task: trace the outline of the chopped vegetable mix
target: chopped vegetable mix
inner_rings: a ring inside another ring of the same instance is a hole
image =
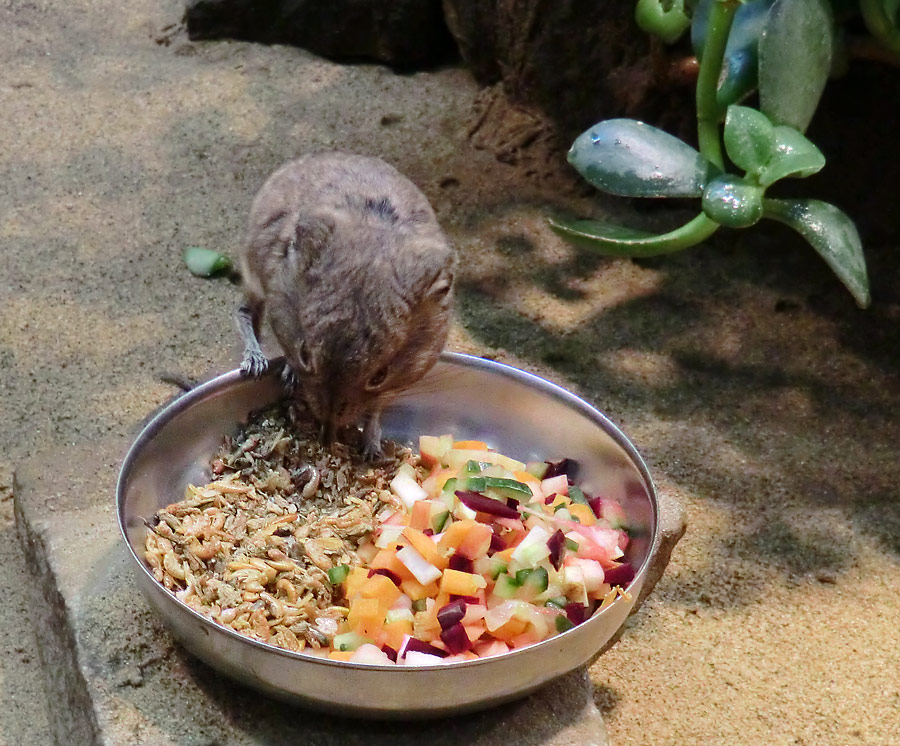
[[[572,629],[621,595],[635,573],[623,555],[629,541],[620,504],[608,498],[588,495],[567,476],[568,460],[527,465],[497,453],[480,441],[454,441],[452,436],[421,436],[419,464],[404,463],[389,485],[397,500],[377,514],[375,531],[359,550],[365,566],[349,569],[339,587],[349,612],[327,655],[333,659],[389,665],[424,665],[476,659],[510,651]]]

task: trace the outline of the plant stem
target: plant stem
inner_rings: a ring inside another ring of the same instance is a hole
[[[604,226],[598,225],[599,230],[592,230],[591,221],[580,221],[580,224],[569,224],[551,219],[549,221],[551,228],[560,235],[577,244],[592,249],[599,249],[606,256],[652,257],[672,253],[694,246],[712,235],[721,226],[701,213],[687,223],[665,234],[646,234],[636,231],[630,236],[617,235],[603,232]]]
[[[698,140],[700,152],[709,160],[724,171],[724,165],[719,128],[722,112],[717,100],[717,90],[727,43],[734,16],[740,4],[737,0],[713,0],[708,21],[706,38],[702,53],[696,91],[696,100],[698,127]]]

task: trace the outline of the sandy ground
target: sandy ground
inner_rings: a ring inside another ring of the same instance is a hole
[[[458,322],[450,346],[519,364],[581,391],[623,427],[645,455],[660,488],[680,497],[691,524],[664,579],[619,644],[592,667],[597,699],[617,746],[680,744],[900,744],[900,505],[897,497],[900,384],[897,244],[876,231],[870,246],[876,294],[873,310],[860,312],[818,259],[781,229],[729,234],[693,252],[640,263],[580,256],[549,233],[542,218],[548,210],[588,206],[561,164],[533,172],[499,162],[465,138],[477,89],[462,69],[398,76],[379,66],[339,67],[298,50],[233,43],[190,44],[179,26],[177,1],[7,1],[0,8],[4,42],[0,52],[0,474],[0,636],[0,745],[50,742],[29,607],[22,588],[27,576],[11,520],[10,473],[34,448],[135,433],[144,417],[174,392],[159,376],[170,372],[200,378],[234,367],[239,351],[230,316],[239,291],[227,283],[195,280],[180,265],[183,246],[201,245],[234,253],[250,198],[267,173],[296,152],[333,147],[384,156],[423,187],[463,256]]]

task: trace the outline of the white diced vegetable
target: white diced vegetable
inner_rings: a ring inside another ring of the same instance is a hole
[[[390,488],[400,499],[408,510],[411,510],[415,502],[428,498],[427,492],[416,482],[415,478],[404,471],[399,471],[390,483]]]
[[[439,579],[442,574],[441,570],[428,562],[412,546],[407,546],[397,551],[397,557],[407,568],[413,574],[417,581],[423,585],[427,585]]]

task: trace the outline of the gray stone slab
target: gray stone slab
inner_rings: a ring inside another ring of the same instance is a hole
[[[35,570],[35,625],[39,630],[46,683],[53,707],[53,726],[57,742],[82,746],[277,746],[291,744],[334,746],[427,744],[431,746],[511,744],[558,746],[608,746],[605,726],[595,704],[593,685],[583,669],[558,680],[525,699],[480,713],[425,722],[376,722],[338,718],[286,705],[229,680],[189,655],[173,639],[137,590],[116,523],[113,493],[117,471],[128,444],[114,440],[70,447],[27,461],[16,471],[14,487],[17,525],[31,567]]]

